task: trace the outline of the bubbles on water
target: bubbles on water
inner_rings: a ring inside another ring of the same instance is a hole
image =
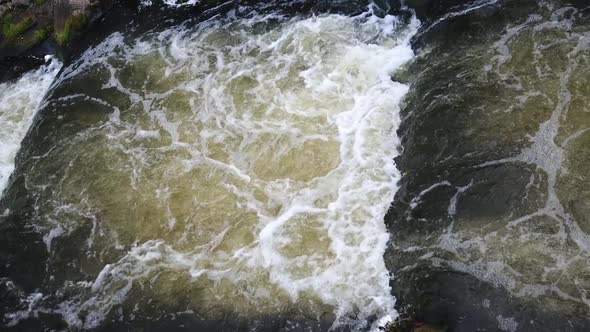
[[[588,24],[575,7],[552,3],[551,9],[541,4],[537,10],[528,10],[525,16],[511,17],[507,9],[497,10],[498,17],[509,16],[512,23],[503,26],[491,19],[470,21],[499,28],[490,38],[481,43],[436,46],[425,55],[425,71],[449,70],[451,81],[444,95],[454,102],[450,106],[434,98],[418,111],[428,115],[441,109],[466,113],[457,116],[458,121],[468,120],[457,137],[464,146],[455,150],[447,148],[455,135],[444,135],[427,142],[433,146],[438,139],[447,144],[431,163],[443,166],[431,172],[441,176],[434,181],[425,183],[415,192],[406,212],[409,230],[398,237],[407,244],[402,250],[409,257],[416,257],[439,270],[466,273],[495,287],[504,289],[520,301],[533,301],[541,307],[562,312],[588,312],[586,293],[588,275],[586,268],[580,268],[588,259],[589,238],[587,230],[587,214],[576,210],[574,201],[583,202],[587,190],[565,185],[570,180],[583,186],[588,177],[585,167],[571,163],[573,155],[580,156],[578,160],[588,160],[582,149],[575,152],[567,145],[587,134],[588,116],[580,116],[584,108],[574,102],[588,99],[585,90],[575,90],[581,85],[587,86]],[[425,74],[415,86],[426,83],[433,88],[420,91],[425,95],[440,87],[427,81],[438,76]],[[423,234],[412,227],[422,221],[430,227]],[[430,177],[429,172],[418,172],[409,183]],[[510,322],[500,316],[498,322],[506,330],[512,329]],[[470,165],[455,169],[456,161]]]
[[[27,132],[42,99],[61,66],[59,61],[47,58],[48,63],[40,68],[25,74],[16,81],[7,82],[0,84],[0,196],[8,183],[9,178],[14,169],[14,161],[21,142]]]
[[[174,7],[191,6],[200,3],[200,1],[198,0],[146,0],[141,0],[139,5],[144,7],[153,5],[155,3],[161,3],[167,6]]]
[[[107,259],[96,279],[74,286],[76,296],[63,301],[59,310],[71,326],[90,328],[98,326],[115,308],[131,303],[146,307],[153,299],[164,307],[182,303],[204,317],[216,319],[224,312],[236,312],[247,318],[288,315],[290,311],[314,319],[336,319],[338,323],[396,315],[383,256],[388,238],[383,219],[396,190],[400,175],[393,162],[398,150],[399,106],[409,87],[391,80],[390,75],[414,56],[409,43],[419,24],[415,18],[406,24],[389,15],[381,19],[368,12],[354,17],[331,15],[290,18],[280,13],[246,15],[238,11],[197,24],[191,21],[165,31],[150,33],[133,40],[118,32],[84,53],[80,59],[68,67],[58,79],[60,85],[79,86],[80,92],[54,100],[77,110],[77,102],[97,109],[80,133],[61,139],[59,147],[38,162],[37,169],[54,168],[68,160],[68,167],[58,167],[53,179],[31,177],[31,187],[45,188],[50,180],[60,182],[49,194],[54,208],[46,210],[50,224],[43,227],[48,248],[70,235],[85,220],[93,220],[92,235],[85,250],[94,253],[112,250],[113,242],[123,253]],[[84,80],[97,80],[98,90],[84,90]],[[75,205],[63,219],[61,206]]]

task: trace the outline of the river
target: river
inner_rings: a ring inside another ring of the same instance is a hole
[[[27,296],[28,309],[7,314],[9,327],[38,312],[59,313],[70,327],[86,329],[98,327],[119,308],[132,304],[129,314],[146,310],[156,302],[168,312],[190,312],[207,319],[219,319],[232,312],[239,319],[262,319],[266,317],[295,317],[361,327],[376,320],[391,320],[397,316],[383,257],[389,237],[383,221],[401,178],[392,159],[397,156],[400,104],[409,86],[391,80],[390,75],[414,56],[409,42],[419,27],[418,19],[375,15],[372,4],[353,14],[292,14],[280,6],[270,9],[262,5],[235,8],[202,21],[194,19],[142,34],[115,32],[65,67],[55,79],[54,88],[42,108],[50,116],[39,123],[36,132],[51,136],[27,160],[26,185],[35,201],[31,224],[42,237],[50,264],[46,287]],[[39,96],[22,106],[32,115],[47,86],[40,87],[28,77],[49,77],[47,70],[36,71],[9,86],[16,91],[33,91]],[[29,115],[18,123],[24,130],[32,122]]]
[[[0,86],[0,291],[2,323],[7,330],[40,330],[346,331],[419,331],[424,321],[436,331],[583,331],[590,328],[590,208],[589,140],[590,129],[590,7],[582,2],[515,0],[459,1],[437,6],[435,1],[382,2],[352,1],[237,1],[220,4],[168,1],[142,1],[131,13],[112,11],[91,35],[96,37],[63,63],[49,56],[45,65]]]

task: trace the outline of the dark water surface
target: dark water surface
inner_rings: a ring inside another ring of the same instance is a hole
[[[399,302],[415,304],[420,319],[445,323],[454,331],[496,330],[517,331],[583,331],[589,329],[590,251],[589,169],[590,109],[590,9],[585,1],[490,1],[478,3],[481,8],[471,11],[458,6],[443,20],[434,17],[431,29],[426,22],[415,39],[418,55],[403,77],[413,83],[402,114],[403,120],[401,129],[404,151],[396,161],[404,176],[393,206],[386,218],[393,239],[386,257],[389,269],[396,272],[396,292]]]

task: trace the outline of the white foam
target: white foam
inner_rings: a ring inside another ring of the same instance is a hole
[[[14,169],[15,157],[20,147],[20,143],[26,134],[32,122],[34,116],[46,92],[57,73],[61,67],[61,63],[57,60],[50,58],[46,58],[47,64],[38,69],[25,74],[17,80],[0,84],[0,194],[6,187],[8,180]]]
[[[6,326],[11,327],[15,326],[20,320],[28,318],[32,315],[36,315],[37,313],[35,310],[35,308],[42,299],[44,294],[37,292],[33,292],[27,297],[23,300],[21,300],[21,306],[26,305],[26,309],[6,314],[4,318],[7,320]]]
[[[391,80],[391,74],[414,57],[409,41],[420,23],[414,18],[409,24],[398,22],[396,17],[377,18],[369,12],[355,17],[338,15],[286,18],[279,14],[255,15],[244,18],[215,19],[193,26],[187,24],[131,42],[116,33],[100,45],[85,52],[80,60],[65,69],[59,81],[64,82],[86,72],[92,66],[102,66],[110,76],[102,87],[116,89],[129,97],[142,121],[134,122],[109,101],[96,101],[114,110],[108,121],[92,134],[108,138],[108,143],[126,156],[125,165],[109,165],[128,174],[133,188],[138,192],[147,183],[155,182],[163,184],[153,195],[166,208],[166,214],[150,221],[162,220],[169,231],[187,222],[173,217],[170,192],[179,192],[180,188],[168,188],[177,181],[200,181],[192,188],[209,185],[207,179],[181,178],[192,170],[205,168],[216,182],[215,193],[191,204],[220,209],[216,202],[236,197],[222,208],[235,212],[227,219],[210,219],[206,223],[219,223],[216,234],[199,233],[198,226],[188,225],[181,237],[163,239],[164,234],[154,233],[150,240],[134,244],[127,254],[105,266],[80,299],[63,302],[59,310],[72,327],[95,328],[112,309],[125,301],[136,280],[148,279],[161,269],[187,271],[195,281],[207,279],[217,288],[223,280],[257,286],[246,289],[236,287],[251,301],[284,301],[279,294],[286,294],[294,304],[308,293],[332,308],[338,323],[378,318],[377,325],[397,318],[389,283],[391,277],[382,258],[389,238],[383,219],[395,194],[400,175],[393,161],[397,154],[400,105],[409,87]],[[121,62],[144,68],[145,57],[158,54],[157,66],[165,66],[156,81],[151,78],[161,68],[155,68],[141,88],[124,82],[119,72]],[[247,215],[255,215],[254,224],[241,232],[250,232],[254,241],[238,242],[239,248],[227,245],[228,239]],[[167,108],[161,102],[175,93],[190,94],[190,110]],[[171,159],[160,178],[144,178],[143,169],[167,159]],[[185,244],[194,232],[207,239],[187,250]],[[297,249],[297,240],[311,246],[324,245],[306,253]],[[59,232],[55,231],[46,236],[48,249]],[[214,145],[222,151],[221,158],[210,155]],[[156,148],[142,149],[136,144],[162,144]],[[303,173],[299,164],[284,166],[282,161],[303,163],[306,168]],[[271,22],[276,28],[259,27],[256,22]],[[226,306],[239,306],[240,298],[232,298]],[[309,151],[313,163],[297,155]],[[89,313],[82,322],[77,312]],[[173,84],[165,85],[166,80],[178,78]],[[312,229],[312,235],[304,233],[305,227]],[[225,298],[218,294],[213,301]],[[177,150],[178,156],[168,157]]]
[[[161,0],[162,4],[163,4],[170,7],[177,7],[190,6],[198,4],[201,1],[197,0]],[[154,0],[141,0],[140,2],[140,6],[144,7],[153,5],[154,4]]]
[[[503,331],[516,332],[519,324],[517,323],[513,317],[504,317],[501,315],[497,315],[496,319],[498,323],[498,329],[499,329]]]

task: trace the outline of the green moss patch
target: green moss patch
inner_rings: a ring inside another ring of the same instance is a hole
[[[12,23],[12,16],[10,15],[5,16],[2,28],[2,33],[5,38],[9,40],[12,40],[23,35],[24,33],[34,25],[34,21],[32,17],[27,17],[20,21],[16,23]]]
[[[49,33],[49,29],[45,27],[44,28],[40,28],[35,30],[33,34],[33,39],[35,43],[38,43],[44,40],[48,37]]]
[[[58,44],[60,45],[64,45],[70,40],[72,32],[80,31],[84,27],[85,27],[87,23],[87,18],[83,15],[76,15],[74,16],[70,16],[67,20],[62,31],[56,33],[55,37]]]

